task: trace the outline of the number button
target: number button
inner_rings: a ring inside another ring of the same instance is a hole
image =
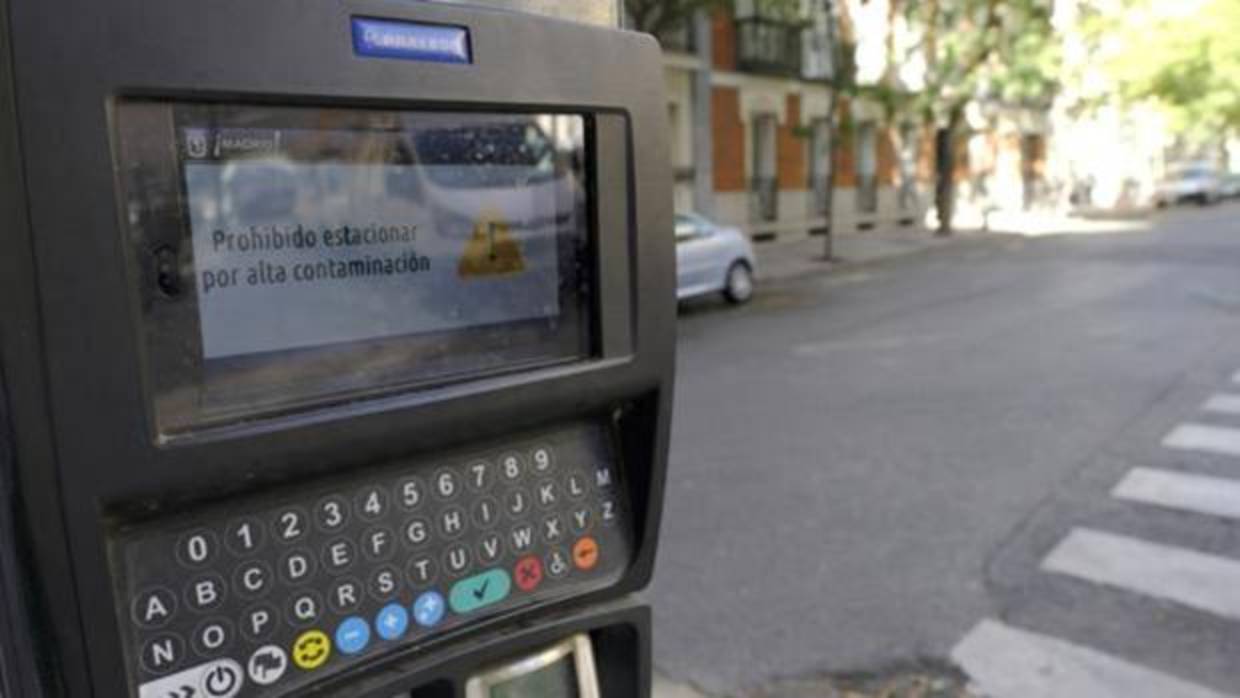
[[[269,590],[273,575],[269,566],[261,561],[251,561],[241,565],[235,573],[234,586],[237,590],[238,594],[244,598],[254,599],[265,595]]]
[[[218,654],[220,650],[228,644],[232,637],[233,632],[231,623],[224,618],[215,618],[202,622],[195,631],[191,639],[196,652],[204,658],[209,658]]]
[[[347,499],[338,495],[331,495],[322,499],[315,507],[316,515],[316,522],[321,531],[330,533],[339,531],[345,527],[348,521],[349,509]]]
[[[436,496],[445,501],[453,499],[459,491],[460,486],[457,474],[452,471],[447,469],[442,469],[436,474],[434,480],[434,489]]]
[[[198,529],[183,536],[177,546],[177,556],[181,563],[192,568],[198,568],[207,565],[215,555],[217,550],[217,541],[214,533],[204,529]]]
[[[546,446],[540,446],[532,450],[530,456],[533,469],[540,474],[545,474],[551,471],[554,466],[554,456],[552,450]]]
[[[230,524],[226,531],[226,544],[230,551],[239,556],[245,556],[261,548],[264,538],[264,528],[258,519],[251,517],[245,517]]]
[[[306,514],[299,508],[287,508],[277,513],[273,522],[276,538],[283,543],[289,543],[299,540],[306,532]]]
[[[387,509],[387,492],[379,487],[367,487],[357,494],[356,508],[360,517],[368,521],[373,521],[382,517]]]
[[[190,583],[186,589],[185,595],[188,607],[198,612],[204,612],[212,610],[218,607],[223,603],[225,595],[225,585],[222,579],[217,575],[207,575]]]
[[[177,606],[176,595],[166,589],[156,588],[144,592],[138,595],[133,602],[132,613],[134,622],[142,628],[149,629],[161,627],[175,614]]]
[[[486,461],[483,460],[471,461],[466,468],[466,472],[467,482],[471,490],[478,492],[486,491],[492,485],[494,478],[494,467]]]
[[[397,486],[397,491],[398,501],[401,507],[407,511],[413,511],[419,508],[424,499],[424,486],[421,480],[416,477],[407,477],[399,482]]]
[[[524,469],[524,461],[518,453],[510,452],[501,456],[499,461],[501,473],[505,481],[511,484],[519,481],[523,475]]]

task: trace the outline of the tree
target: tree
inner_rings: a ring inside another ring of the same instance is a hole
[[[913,49],[921,54],[925,68],[925,84],[912,103],[935,129],[935,202],[938,213],[938,234],[950,235],[954,216],[956,148],[969,102],[979,98],[1003,102],[1048,104],[1055,89],[1051,12],[1051,0],[904,0],[905,16],[920,29],[921,40]]]
[[[1233,0],[1193,0],[1171,3],[1148,0],[1128,0],[1122,12],[1094,12],[1086,23],[1088,33],[1101,55],[1100,65],[1114,87],[1113,93],[1103,97],[1129,102],[1154,102],[1169,116],[1169,124],[1179,136],[1201,143],[1217,142],[1219,137],[1240,132],[1240,41],[1240,5]]]
[[[729,6],[729,0],[625,0],[625,7],[633,29],[658,36],[685,25],[697,11]]]

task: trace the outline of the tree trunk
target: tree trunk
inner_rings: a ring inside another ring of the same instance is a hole
[[[947,123],[935,131],[935,203],[938,216],[938,228],[936,234],[940,236],[950,236],[953,231],[953,224],[955,197],[955,188],[954,175],[956,164],[956,136],[964,116],[964,106],[959,104],[950,110]]]

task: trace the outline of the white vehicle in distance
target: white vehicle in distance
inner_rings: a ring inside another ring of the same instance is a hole
[[[1217,169],[1207,163],[1192,163],[1172,167],[1167,176],[1159,185],[1155,197],[1155,202],[1158,208],[1189,202],[1205,205],[1216,203],[1223,198],[1222,180]]]
[[[754,292],[755,259],[751,243],[743,232],[735,228],[721,226],[697,214],[686,213],[675,216],[675,234],[677,257],[677,295],[679,300],[721,292],[725,299],[734,304],[742,304],[751,299]]]

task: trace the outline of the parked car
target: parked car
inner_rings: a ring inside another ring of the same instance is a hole
[[[755,257],[748,237],[740,230],[719,225],[697,214],[676,214],[675,231],[678,270],[677,274],[678,296],[679,300],[720,292],[730,303],[741,304],[751,299],[754,292]]]
[[[1193,202],[1203,205],[1215,203],[1223,198],[1222,181],[1216,169],[1208,164],[1199,163],[1176,167],[1171,170],[1168,176],[1157,188],[1155,203],[1160,207],[1188,202]]]

